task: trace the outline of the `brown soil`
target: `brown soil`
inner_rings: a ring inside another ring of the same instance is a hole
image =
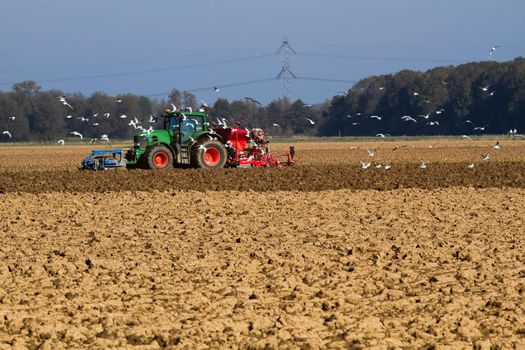
[[[392,169],[359,168],[359,161],[368,160],[364,149],[349,150],[337,144],[304,145],[298,154],[305,160],[296,167],[277,169],[229,169],[213,172],[180,169],[168,172],[128,171],[82,172],[74,169],[83,150],[69,148],[56,164],[36,162],[39,157],[57,152],[53,148],[36,149],[26,164],[15,160],[22,147],[0,150],[0,234],[0,349],[125,348],[354,348],[525,348],[525,204],[525,168],[522,145],[489,150],[494,160],[483,162],[477,159],[484,146],[436,144],[431,151],[425,146],[392,151],[389,143],[382,143],[373,163],[392,162]],[[429,161],[428,169],[417,168],[420,158]],[[475,169],[466,168],[475,155]],[[345,157],[322,156],[341,153]]]

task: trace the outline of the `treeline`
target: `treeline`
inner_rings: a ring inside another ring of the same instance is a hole
[[[159,116],[174,105],[179,109],[189,107],[195,110],[203,108],[213,120],[225,118],[228,124],[232,125],[239,120],[242,127],[262,127],[268,129],[273,135],[289,135],[294,134],[315,135],[321,114],[320,109],[305,104],[300,100],[293,102],[281,98],[264,107],[256,100],[245,99],[231,102],[223,98],[218,98],[212,106],[198,100],[192,93],[173,89],[168,98],[159,100],[131,94],[111,96],[98,91],[87,97],[79,93],[69,94],[56,90],[43,91],[35,81],[25,81],[14,85],[11,91],[0,93],[0,142],[21,141],[54,141],[72,136],[71,131],[81,133],[85,139],[98,138],[104,134],[114,139],[130,139],[136,131],[135,127],[130,125],[130,121],[138,119],[141,126],[146,128],[150,126],[161,127],[161,122],[150,123],[152,117]],[[72,108],[60,101],[61,96]]]
[[[493,134],[503,134],[514,128],[521,132],[525,132],[525,59],[518,58],[513,61],[500,63],[490,61],[465,64],[454,67],[439,67],[423,72],[405,70],[391,75],[375,76],[359,81],[346,94],[333,97],[326,110],[322,111],[324,122],[318,130],[319,135],[374,135],[378,133],[394,135],[448,135],[488,133]]]
[[[204,101],[198,101],[192,93],[174,89],[166,99],[156,99],[130,94],[110,96],[100,91],[87,96],[77,93],[72,94],[57,90],[43,91],[35,81],[26,81],[14,85],[10,91],[0,92],[0,142],[17,141],[52,141],[69,137],[71,132],[78,131],[86,138],[97,138],[104,133],[115,139],[130,139],[136,130],[128,122],[137,118],[144,127],[161,125],[149,123],[151,116],[158,116],[174,105],[178,107],[204,108],[213,120],[225,118],[230,125],[239,120],[243,128],[263,127],[272,135],[348,136],[386,134],[393,135],[443,135],[489,133],[502,134],[513,128],[525,133],[525,59],[519,57],[513,61],[501,63],[493,62],[470,63],[458,66],[440,67],[424,72],[403,70],[395,74],[370,77],[359,81],[345,93],[334,96],[331,100],[313,106],[298,100],[277,99],[263,107],[254,97],[232,101],[220,97],[209,107]],[[73,108],[71,109],[59,100],[62,95]]]

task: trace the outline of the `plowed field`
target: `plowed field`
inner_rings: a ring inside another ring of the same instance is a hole
[[[0,147],[0,349],[123,348],[352,348],[525,348],[525,142],[507,140],[496,150],[492,141],[442,141],[296,144],[297,166],[287,168],[203,170],[177,169],[169,172],[133,171],[80,172],[75,168],[89,152],[89,147]],[[489,152],[491,160],[482,161],[480,154]],[[360,167],[364,161],[373,163],[367,170]],[[426,161],[428,168],[419,169],[419,161]],[[375,167],[390,162],[392,169]],[[368,156],[367,149],[377,149],[373,157]]]

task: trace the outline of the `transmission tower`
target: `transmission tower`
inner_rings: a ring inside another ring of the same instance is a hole
[[[275,54],[281,55],[282,59],[281,71],[279,73],[276,77],[276,79],[280,79],[281,83],[281,97],[284,98],[290,99],[291,89],[291,80],[296,78],[296,75],[292,72],[290,64],[290,55],[297,53],[290,45],[287,39],[288,38],[284,38],[280,46],[276,51]]]

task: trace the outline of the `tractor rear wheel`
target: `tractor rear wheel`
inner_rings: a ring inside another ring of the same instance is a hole
[[[167,147],[158,145],[153,147],[148,150],[146,157],[146,164],[149,169],[167,170],[173,167],[173,156],[171,152]]]
[[[216,169],[223,168],[227,161],[227,152],[225,146],[220,142],[216,140],[208,140],[194,146],[194,149],[192,153],[192,163],[194,167],[199,168],[212,169]]]

